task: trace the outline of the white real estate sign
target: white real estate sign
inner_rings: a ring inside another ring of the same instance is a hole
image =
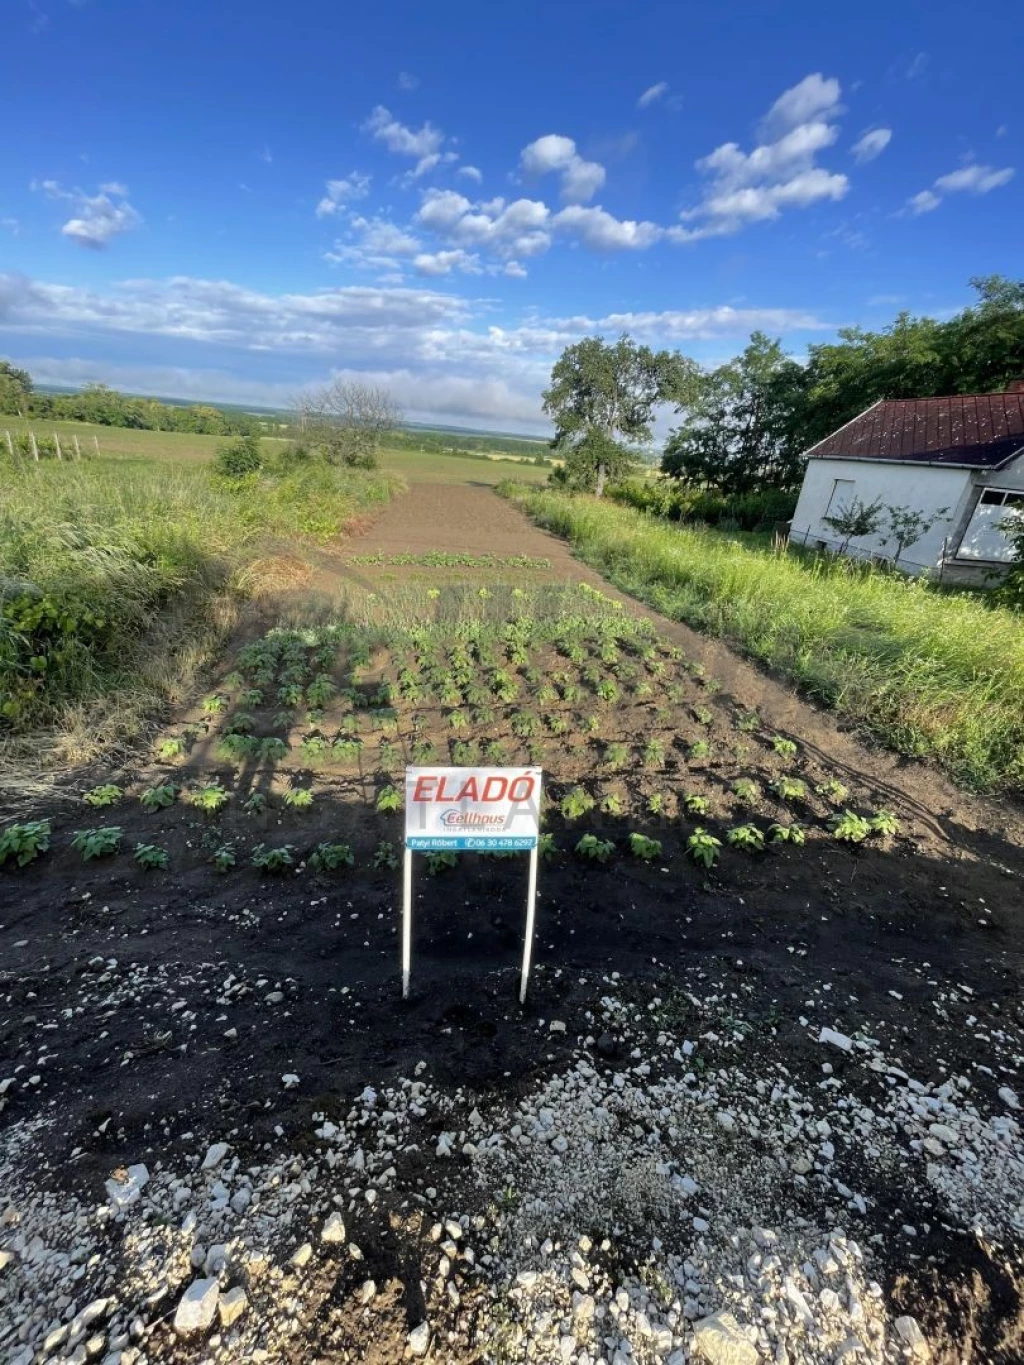
[[[405,793],[405,835],[402,954],[403,998],[408,996],[411,966],[412,882],[412,853],[417,852],[473,851],[522,851],[530,854],[526,929],[519,1001],[525,1001],[534,932],[542,771],[538,768],[478,768],[417,766],[406,768]]]

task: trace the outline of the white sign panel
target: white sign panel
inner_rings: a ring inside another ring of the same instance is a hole
[[[529,851],[537,848],[542,779],[542,770],[535,767],[513,768],[425,767],[406,768],[405,809],[406,813],[405,848],[415,851],[464,850],[490,851],[509,850]]]

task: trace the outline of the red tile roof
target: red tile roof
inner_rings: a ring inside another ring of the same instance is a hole
[[[996,468],[1024,448],[1024,392],[1014,390],[1005,392],[905,400],[882,400],[809,450],[811,458],[838,458],[968,466],[979,468]]]

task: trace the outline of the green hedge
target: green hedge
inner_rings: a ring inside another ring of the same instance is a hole
[[[726,529],[749,531],[770,529],[776,523],[790,520],[795,510],[798,495],[796,491],[773,489],[743,494],[725,494],[697,489],[665,480],[651,481],[630,480],[608,486],[607,496],[617,502],[670,520],[720,526]]]

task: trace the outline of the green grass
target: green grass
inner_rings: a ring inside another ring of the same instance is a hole
[[[641,513],[592,500],[508,485],[504,489],[536,522],[569,539],[577,554],[621,588],[670,617],[726,639],[826,703],[899,753],[932,759],[963,784],[982,790],[1024,791],[1024,618],[972,594],[943,592],[923,582],[836,561],[806,559],[745,546],[721,533],[665,525]]]
[[[13,434],[33,428],[38,436],[58,434],[67,455],[73,453],[72,437],[77,434],[83,455],[96,459],[96,442],[102,457],[118,457],[148,464],[153,461],[192,464],[209,462],[226,438],[186,433],[123,429],[69,421],[29,421],[13,416],[0,416],[0,461],[4,457],[6,445],[3,433],[8,429]],[[514,474],[517,479],[540,484],[546,480],[549,470],[521,462],[514,465],[509,459],[468,458],[431,451],[419,451],[387,446],[382,451],[381,470],[412,482],[479,483],[494,485]],[[270,459],[290,443],[285,439],[265,437],[262,442],[263,453]]]
[[[232,489],[215,480],[201,464],[101,458],[74,463],[42,462],[14,469],[1,458],[4,493],[0,511],[0,731],[27,731],[59,722],[67,707],[116,694],[142,693],[148,705],[171,694],[173,681],[225,622],[223,604],[260,585],[258,564],[284,543],[293,552],[297,541],[323,542],[338,535],[352,516],[389,497],[396,481],[384,474],[311,467],[287,475],[258,477]],[[132,433],[164,441],[205,439],[157,433]]]

